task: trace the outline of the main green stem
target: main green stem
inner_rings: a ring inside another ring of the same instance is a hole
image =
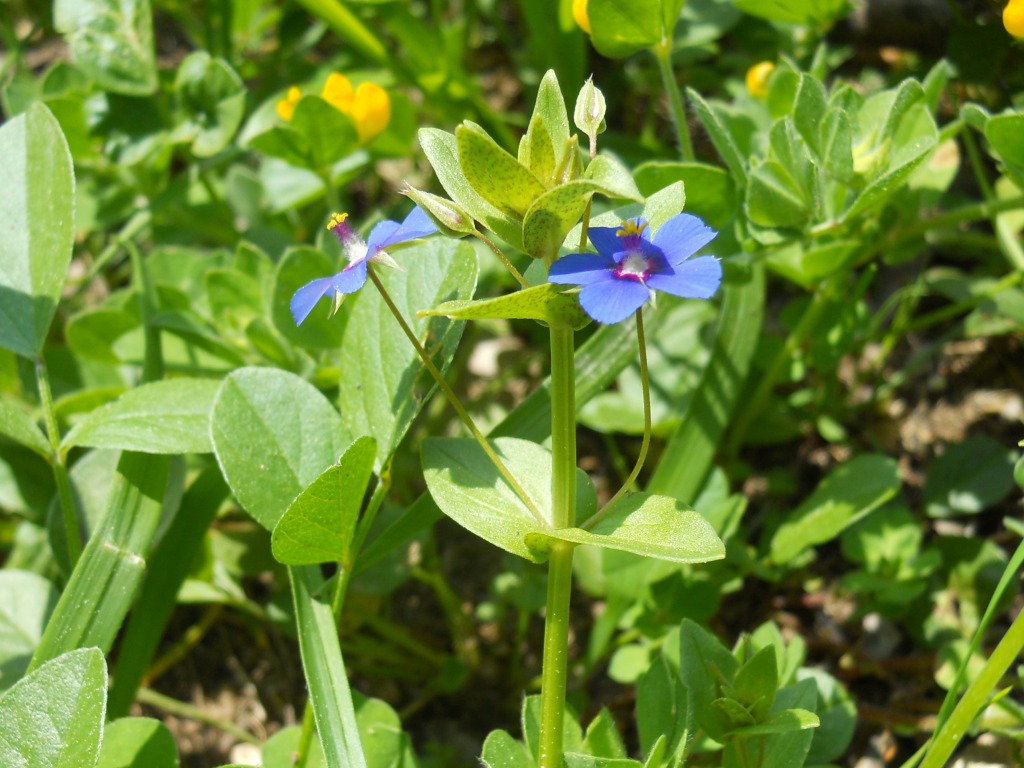
[[[65,457],[60,447],[61,438],[55,412],[47,367],[44,359],[41,355],[35,362],[37,382],[48,437],[51,449],[50,461],[57,486],[60,505],[65,529],[70,569],[73,570],[82,552],[81,534],[68,475]]]
[[[540,768],[562,768],[564,717],[568,672],[568,639],[572,573],[573,545],[560,542],[554,545],[550,553],[542,667],[541,724],[539,759]],[[550,332],[551,348],[552,446],[552,487],[553,513],[552,528],[564,528],[575,524],[576,460],[575,395],[573,332],[571,328],[552,327]]]
[[[661,74],[664,89],[669,100],[670,112],[676,132],[676,136],[682,159],[687,162],[692,162],[695,158],[684,106],[671,64],[671,40],[665,40],[659,45],[651,49],[657,60]]]
[[[1016,660],[1024,647],[1024,610],[1016,618],[993,652],[979,675],[968,688],[943,728],[935,737],[919,768],[940,768],[946,765],[954,750],[979,712],[984,708],[989,697],[999,684],[1002,677]]]

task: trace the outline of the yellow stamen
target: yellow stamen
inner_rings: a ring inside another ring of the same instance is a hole
[[[616,233],[617,237],[640,236],[644,229],[646,229],[648,225],[648,221],[643,221],[639,223],[631,219],[622,222],[622,226]]]
[[[333,212],[327,225],[327,230],[332,230],[336,227],[344,223],[348,217],[348,213],[341,213]]]

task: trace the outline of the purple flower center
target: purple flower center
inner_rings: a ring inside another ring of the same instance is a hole
[[[628,250],[626,255],[619,264],[614,274],[615,278],[619,279],[634,280],[643,283],[652,271],[649,260],[638,250]]]

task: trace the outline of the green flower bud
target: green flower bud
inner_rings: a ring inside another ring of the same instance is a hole
[[[576,103],[574,113],[574,121],[578,129],[588,136],[593,143],[596,136],[604,131],[606,127],[605,121],[606,107],[605,99],[602,92],[593,84],[591,76],[586,82],[580,91]]]
[[[401,192],[413,200],[435,223],[442,234],[451,237],[461,237],[476,233],[475,223],[470,215],[454,202],[436,195],[418,190],[409,186]]]

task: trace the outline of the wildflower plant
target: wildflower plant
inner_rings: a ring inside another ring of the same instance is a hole
[[[863,712],[901,721],[900,701],[912,687],[936,716],[897,732],[904,768],[941,768],[966,734],[993,733],[1014,755],[1024,722],[1018,684],[1008,673],[1024,648],[1024,614],[1013,616],[1024,529],[1015,515],[1024,463],[1004,433],[1019,428],[1013,382],[1023,326],[1024,115],[1020,111],[1021,1],[957,16],[952,62],[887,58],[857,78],[857,61],[820,42],[851,6],[846,0],[593,0],[472,5],[472,14],[442,4],[303,2],[230,14],[202,4],[57,2],[50,18],[14,3],[0,88],[0,766],[175,768],[182,761],[170,730],[131,715],[137,705],[195,720],[256,748],[263,768],[793,768],[851,763],[849,751],[882,727]],[[254,687],[271,725],[295,723],[264,737],[169,696],[192,673],[197,691],[226,654],[261,665]],[[453,743],[413,744],[419,711],[522,711],[521,728],[479,734],[479,753],[455,756]],[[932,401],[967,403],[990,435],[920,439]],[[614,72],[615,90],[584,80],[589,45],[608,59],[653,56]],[[635,719],[598,707],[592,682],[605,674],[636,700]],[[915,659],[936,658],[934,670],[861,656],[896,639]],[[496,361],[476,341],[493,333],[522,349]],[[473,74],[480,39],[501,79]],[[436,523],[443,515],[477,538],[476,548]],[[964,59],[973,38],[994,53],[985,63]],[[553,72],[581,88],[572,110]],[[520,24],[530,33],[524,51],[501,24]],[[417,610],[436,615],[428,632],[410,625]],[[513,114],[521,94],[536,94],[521,122]]]

